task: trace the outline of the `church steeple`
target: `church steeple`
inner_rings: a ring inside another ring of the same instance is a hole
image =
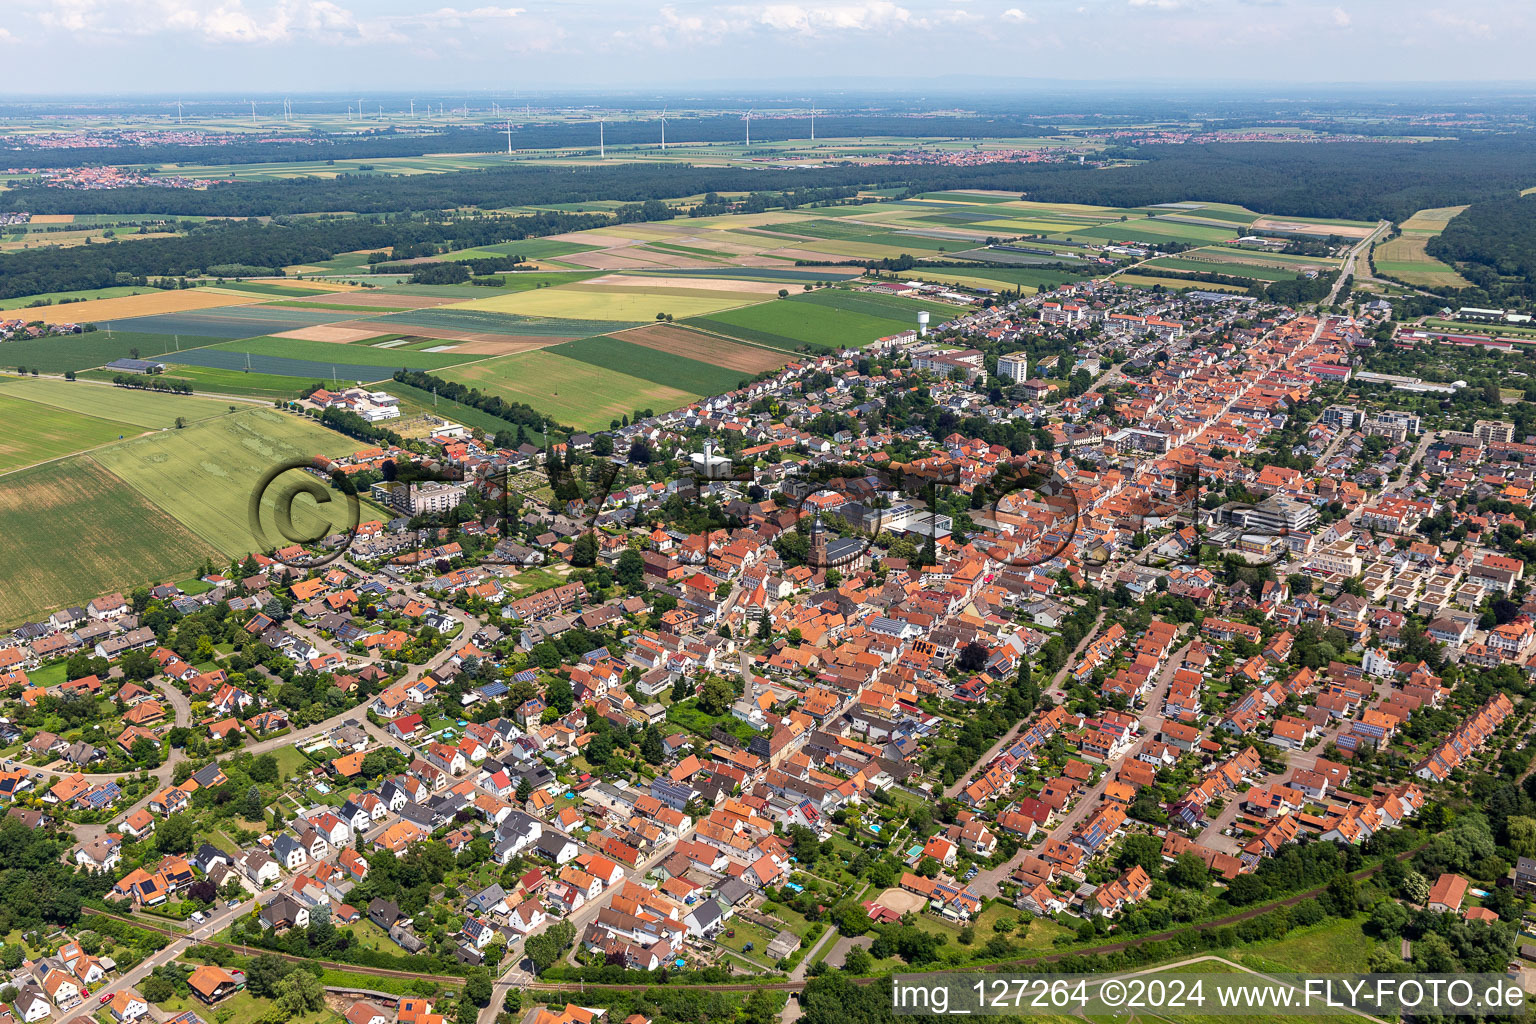
[[[827,539],[825,526],[822,520],[819,508],[815,513],[810,530],[810,538],[809,561],[812,567],[823,568],[828,567],[827,554]]]

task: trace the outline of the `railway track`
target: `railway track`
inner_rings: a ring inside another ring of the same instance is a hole
[[[1278,907],[1290,907],[1318,897],[1327,887],[1323,885],[1283,899],[1266,903],[1217,919],[1096,946],[961,968],[980,973],[995,973],[1057,962],[1067,957],[1121,952],[1133,946],[1167,941],[1185,935],[1216,929],[1251,919]],[[194,940],[187,934],[87,907],[82,912],[115,920],[178,940],[185,940],[249,955],[268,953],[288,962],[304,965],[317,964],[325,968],[368,976],[408,980],[423,979],[443,984],[462,985],[465,980],[462,976],[435,975],[306,958],[260,948],[209,940]],[[517,986],[524,991],[563,992],[588,989],[637,992],[653,988],[659,983],[604,983],[576,981],[534,981]],[[750,992],[758,990],[799,992],[808,982],[778,981],[702,984],[688,986],[715,992]],[[1357,879],[1369,878],[1380,870],[1382,865],[1378,864],[1352,873],[1350,877]],[[1399,862],[1409,858],[1427,843],[1423,843],[1397,855]],[[881,978],[856,978],[854,984],[866,985],[885,980]]]

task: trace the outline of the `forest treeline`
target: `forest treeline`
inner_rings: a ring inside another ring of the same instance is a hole
[[[1144,162],[1106,169],[1065,164],[995,164],[980,166],[836,166],[795,169],[671,166],[614,163],[606,166],[512,165],[487,170],[405,176],[365,175],[222,184],[198,191],[147,187],[88,192],[22,186],[0,194],[0,209],[40,213],[167,214],[209,216],[259,216],[346,211],[366,213],[563,204],[600,200],[634,203],[693,194],[865,186],[902,189],[914,193],[951,188],[990,189],[1024,194],[1032,200],[1130,207],[1192,199],[1234,203],[1273,215],[1402,221],[1421,208],[1481,202],[1514,194],[1526,185],[1536,153],[1536,137],[1502,136],[1429,143],[1254,143],[1148,146],[1122,152]]]
[[[612,223],[610,215],[549,212],[522,216],[488,215],[446,218],[406,217],[306,218],[268,223],[217,221],[198,226],[184,236],[21,250],[0,256],[0,299],[57,291],[109,287],[128,280],[154,277],[177,278],[236,264],[280,274],[284,266],[324,261],[342,252],[388,248],[397,253],[423,255],[439,247],[466,248],[590,228]]]
[[[1492,301],[1501,303],[1513,298],[1536,299],[1536,194],[1475,203],[1449,221],[1442,233],[1428,241],[1426,248],[1431,256],[1453,265]]]

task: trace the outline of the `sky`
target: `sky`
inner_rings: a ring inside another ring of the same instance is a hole
[[[1536,5],[1527,0],[819,0],[749,3],[676,0],[395,0],[0,0],[0,60],[8,71],[1,92],[180,93],[451,89],[509,92],[616,88],[679,89],[705,84],[800,84],[813,93],[822,82],[923,80],[955,75],[996,77],[1001,85],[1047,79],[1075,82],[1521,82],[1533,79],[1530,43],[1536,36]]]

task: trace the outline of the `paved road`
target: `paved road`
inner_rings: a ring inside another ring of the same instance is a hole
[[[1369,250],[1370,245],[1383,233],[1391,227],[1391,221],[1379,221],[1373,231],[1351,248],[1336,280],[1323,306],[1333,306],[1345,282],[1353,277],[1355,265],[1358,257]]]
[[[1145,699],[1145,704],[1138,716],[1140,731],[1138,738],[1124,753],[1106,763],[1100,779],[1084,793],[1050,831],[1048,839],[1066,840],[1079,823],[1102,806],[1104,792],[1120,766],[1132,751],[1140,747],[1145,738],[1154,734],[1163,721],[1162,709],[1173,675],[1182,667],[1184,655],[1190,643],[1185,643],[1171,652]],[[980,895],[994,897],[999,894],[999,885],[1029,851],[1022,850],[1001,865],[978,872],[970,887]]]
[[[480,1010],[476,1024],[493,1024],[511,990],[539,986],[532,974],[523,968],[523,957],[519,954],[503,974],[493,985],[492,997],[488,1005]],[[615,885],[604,889],[597,899],[588,902],[567,918],[576,928],[576,943],[565,958],[567,962],[573,962],[575,951],[580,948],[581,935],[586,926],[611,899],[619,886]],[[651,857],[626,870],[625,875],[628,880],[642,881],[652,868],[666,859],[676,848],[676,842],[667,844]],[[531,932],[528,938],[541,933],[554,921],[548,921]],[[526,949],[526,937],[521,948]]]

